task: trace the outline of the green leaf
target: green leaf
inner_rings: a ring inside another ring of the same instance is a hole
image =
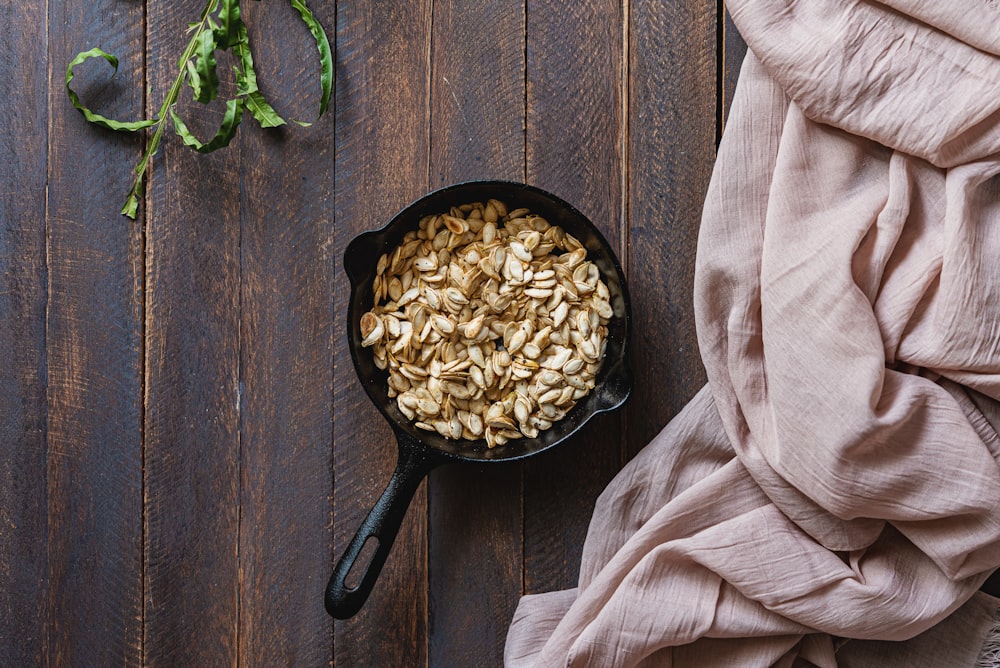
[[[269,105],[259,89],[246,27],[241,21],[237,40],[233,47],[234,54],[238,57],[242,70],[236,66],[237,84],[241,94],[245,97],[245,106],[261,127],[278,127],[286,124],[285,120]]]
[[[194,58],[195,68],[200,78],[198,89],[191,83],[195,99],[199,102],[204,103],[212,102],[218,95],[219,81],[215,56],[216,44],[214,30],[204,30],[197,36],[196,53]]]
[[[250,49],[247,29],[241,20],[238,30],[237,38],[233,46],[233,51],[239,62],[236,67],[237,77],[237,82],[240,87],[242,92],[252,92],[258,90],[257,79],[252,56]]]
[[[224,49],[229,49],[233,47],[240,38],[240,28],[243,24],[240,12],[239,0],[222,0],[219,16],[220,23],[219,27],[215,29],[215,40],[219,48]]]
[[[235,135],[244,111],[248,110],[262,127],[275,127],[287,123],[268,103],[259,88],[246,27],[241,17],[240,0],[206,0],[199,21],[188,24],[189,41],[177,63],[178,73],[161,103],[156,119],[130,122],[117,121],[95,113],[83,105],[71,86],[74,67],[90,58],[103,58],[117,72],[118,58],[97,48],[80,53],[66,68],[66,91],[73,105],[90,122],[113,130],[134,131],[153,127],[141,160],[134,170],[135,178],[121,211],[124,216],[134,219],[144,198],[144,177],[163,136],[168,117],[185,145],[201,153],[207,153],[229,145]],[[237,88],[236,98],[226,101],[226,110],[219,129],[211,140],[203,143],[189,130],[174,109],[185,82],[192,88],[195,100],[203,104],[211,102],[219,96],[216,52],[232,49],[237,62],[234,68]],[[332,94],[334,71],[333,55],[328,36],[307,5],[305,0],[290,0],[313,36],[320,55],[320,73],[321,95],[318,118],[328,111]],[[306,127],[311,123],[294,121]]]
[[[139,203],[142,197],[142,180],[138,178],[133,188],[128,195],[125,203],[120,213],[134,220],[136,217]]]
[[[75,91],[73,91],[70,85],[74,77],[74,67],[91,58],[100,57],[110,64],[116,74],[118,67],[118,60],[116,56],[105,52],[97,47],[80,53],[68,64],[65,80],[65,86],[69,97],[74,107],[81,112],[88,122],[111,130],[133,132],[150,127],[156,123],[156,119],[124,122],[108,118],[92,111],[83,105]]]
[[[232,99],[227,101],[225,114],[221,125],[215,136],[204,144],[192,134],[175,111],[171,108],[170,112],[177,135],[181,137],[184,144],[201,153],[208,153],[227,146],[234,137],[242,118],[243,105],[241,99]]]
[[[309,29],[315,40],[320,54],[321,68],[321,87],[322,93],[318,118],[322,116],[327,111],[332,91],[333,73],[334,66],[332,53],[328,38],[324,30],[306,5],[304,0],[291,0],[291,4],[299,13]],[[300,125],[308,127],[309,123],[296,121]]]
[[[262,128],[269,128],[278,127],[286,124],[285,120],[268,104],[260,91],[257,90],[245,95],[244,102],[246,107]]]
[[[185,68],[188,74],[187,81],[193,93],[194,98],[198,99],[203,95],[202,91],[203,85],[202,78],[193,61],[189,60],[185,63]]]

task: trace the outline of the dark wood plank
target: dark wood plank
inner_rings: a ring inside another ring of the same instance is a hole
[[[628,174],[628,269],[635,338],[631,359],[637,387],[626,409],[630,455],[638,451],[671,419],[706,381],[697,348],[692,299],[695,250],[704,196],[715,159],[718,9],[714,3],[674,3],[661,0],[637,0],[631,3]]]
[[[49,280],[47,327],[48,427],[48,629],[44,660],[51,665],[136,665],[140,662],[142,606],[141,570],[142,406],[142,325],[143,321],[142,228],[118,215],[141,144],[135,139],[89,126],[62,93],[66,65],[78,52],[99,45],[120,58],[120,69],[112,81],[108,65],[94,60],[80,69],[79,94],[102,113],[122,119],[142,116],[142,5],[106,0],[92,2],[48,3],[48,47],[50,114],[47,233]]]
[[[151,67],[148,114],[172,78],[186,23],[202,9],[199,0],[160,5],[112,2],[42,4],[35,0],[0,15],[19,27],[0,69],[6,132],[0,148],[0,313],[0,474],[0,664],[242,665],[498,665],[513,608],[520,593],[573,586],[592,501],[621,463],[649,440],[705,381],[695,343],[691,296],[695,242],[708,177],[745,46],[719,7],[641,0],[624,5],[606,0],[556,8],[531,0],[454,3],[338,2],[312,8],[338,36],[338,113],[312,128],[262,132],[248,121],[234,146],[210,157],[196,156],[170,135],[156,160],[145,222],[131,223],[117,214],[142,142],[88,126],[61,93],[65,65],[77,52],[98,44],[123,59],[118,76],[96,61],[79,68],[77,86],[92,105],[115,117],[141,116],[144,54]],[[480,176],[528,180],[583,208],[621,250],[634,296],[637,391],[623,417],[604,418],[576,442],[521,465],[442,469],[418,492],[392,556],[368,605],[352,621],[332,623],[322,610],[322,592],[330,567],[385,484],[396,460],[392,433],[357,384],[344,339],[347,282],[339,260],[348,241],[432,187]],[[254,32],[262,83],[280,112],[311,119],[315,109],[314,54],[296,14],[285,5],[247,4],[247,21],[268,22],[268,32]],[[191,125],[204,135],[219,117],[219,108],[193,114]]]
[[[334,418],[335,521],[334,544],[338,559],[388,481],[396,461],[396,445],[390,429],[360,387],[349,354],[345,330],[349,283],[341,268],[344,249],[356,233],[383,226],[394,213],[426,190],[428,162],[428,66],[431,2],[364,1],[354,0],[337,3],[337,63],[334,257],[335,261]],[[425,666],[427,659],[427,576],[426,485],[420,485],[386,565],[367,603],[355,617],[335,624],[335,662],[341,666]]]
[[[8,4],[0,5],[0,22],[7,26],[18,26],[19,38],[11,43],[0,63],[0,110],[6,129],[0,136],[0,230],[0,342],[0,464],[0,596],[0,664],[14,666],[41,665],[46,616],[45,583],[47,574],[46,431],[46,361],[45,342],[46,272],[45,241],[45,184],[48,109],[45,89],[47,54],[45,50],[46,3],[36,0],[16,6]]]
[[[621,257],[623,170],[623,8],[621,2],[605,0],[564,6],[541,1],[528,3],[527,171],[529,181],[551,191],[575,205],[597,225]],[[525,586],[527,594],[576,586],[583,543],[596,498],[622,464],[623,441],[622,413],[593,421],[582,434],[545,456],[526,463],[524,492]]]
[[[507,627],[522,588],[521,466],[505,464],[492,467],[457,466],[436,471],[431,475],[430,518],[430,565],[431,629],[429,660],[430,666],[491,666],[500,664]],[[477,3],[436,3],[434,12],[431,117],[432,128],[430,173],[433,186],[479,178],[524,180],[524,86],[525,4],[523,0],[489,0]]]
[[[333,332],[333,237],[332,200],[334,164],[332,112],[312,127],[263,131],[249,119],[241,129],[243,152],[254,159],[242,161],[241,310],[241,507],[239,553],[241,571],[239,665],[329,666],[333,658],[333,622],[323,608],[323,590],[332,558],[333,472],[332,468]],[[286,118],[315,119],[319,103],[318,64],[314,42],[296,12],[285,3],[249,3],[244,6],[260,82],[267,96]],[[334,26],[333,3],[312,7],[332,37]]]
[[[730,13],[726,11],[722,20],[722,42],[719,46],[722,50],[722,72],[720,89],[718,93],[721,101],[721,124],[723,129],[733,99],[741,67],[747,51],[747,46],[732,20]]]
[[[147,257],[145,475],[145,664],[151,666],[220,666],[236,664],[238,615],[239,443],[240,211],[240,137],[227,149],[203,157],[186,148],[170,133],[156,158],[147,195]],[[147,45],[151,93],[147,114],[152,112],[176,75],[176,62],[186,42],[186,23],[197,19],[203,3],[197,0],[171,3],[155,3],[149,7]],[[194,105],[178,105],[190,127],[207,138],[220,117],[218,108],[192,110]]]

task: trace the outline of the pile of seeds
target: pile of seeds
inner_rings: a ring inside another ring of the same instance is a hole
[[[449,213],[424,217],[395,250],[380,257],[373,285],[375,307],[361,317],[362,346],[372,347],[376,366],[389,370],[389,397],[395,397],[400,411],[418,427],[452,439],[485,440],[489,448],[523,437],[533,438],[559,420],[592,389],[605,352],[608,320],[613,316],[608,289],[579,240],[524,208],[508,211],[504,203],[493,199],[452,208]]]

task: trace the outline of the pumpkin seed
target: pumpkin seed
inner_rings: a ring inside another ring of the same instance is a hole
[[[607,324],[613,316],[609,292],[579,240],[525,208],[510,210],[498,199],[453,206],[447,213],[422,217],[417,230],[407,232],[398,248],[379,256],[371,289],[376,306],[361,318],[362,346],[371,348],[376,367],[389,370],[388,391],[403,415],[417,426],[451,439],[484,439],[489,448],[523,437],[534,438],[554,423],[593,388],[607,344]]]

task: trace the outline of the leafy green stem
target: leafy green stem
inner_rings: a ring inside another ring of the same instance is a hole
[[[81,112],[88,122],[116,131],[136,132],[152,127],[153,131],[141,159],[134,169],[134,179],[121,213],[134,220],[143,195],[145,174],[162,140],[168,118],[185,146],[201,153],[208,153],[227,146],[234,137],[246,109],[263,129],[284,125],[285,121],[267,102],[258,85],[247,29],[241,17],[240,0],[207,0],[198,21],[188,25],[192,35],[178,62],[178,72],[154,119],[135,121],[118,121],[94,112],[84,106],[71,86],[74,75],[74,67],[91,58],[102,58],[117,71],[118,58],[96,47],[78,54],[68,65],[65,82],[67,93],[73,106]],[[191,88],[196,102],[207,104],[218,97],[219,83],[215,53],[220,50],[232,50],[237,62],[234,68],[237,95],[225,103],[226,110],[218,131],[209,141],[202,142],[187,127],[175,110],[181,89],[186,81]],[[327,111],[331,95],[333,72],[333,57],[327,35],[303,0],[289,0],[306,25],[319,51],[321,89],[319,118]],[[308,122],[294,121],[306,127]]]
[[[135,177],[121,212],[130,218],[135,219],[139,202],[142,198],[144,174],[161,141],[169,111],[175,105],[184,82],[186,73],[186,65],[195,54],[202,34],[209,26],[209,17],[218,4],[218,0],[208,0],[194,31],[179,61],[179,71],[162,104],[157,115],[153,134],[140,161],[134,170]]]

